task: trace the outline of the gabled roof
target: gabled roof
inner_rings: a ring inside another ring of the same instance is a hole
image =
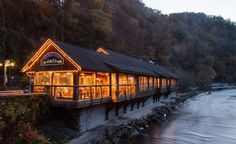
[[[165,68],[160,66],[156,64],[152,64],[148,62],[140,60],[136,58],[130,57],[123,54],[100,48],[96,51],[90,50],[77,46],[69,44],[64,43],[56,40],[52,41],[53,40],[48,39],[39,50],[31,59],[27,64],[22,70],[24,72],[31,66],[33,65],[36,58],[46,47],[45,44],[49,45],[49,44],[53,45],[57,49],[66,56],[67,56],[70,61],[76,66],[77,66],[79,70],[90,71],[114,72],[117,71],[127,73],[144,75],[155,76],[160,76],[170,78],[175,78],[177,79],[176,75],[171,72]]]
[[[132,57],[126,56],[126,55],[115,52],[108,50],[106,50],[108,54],[99,53],[100,56],[104,58],[103,59],[104,63],[105,63],[111,66],[117,70],[121,72],[125,72],[129,73],[140,74],[146,75],[157,76],[157,74],[152,71],[149,70],[142,65],[141,60]]]
[[[108,54],[104,54],[104,52],[100,53],[101,57],[102,55],[104,59],[104,62],[114,67],[118,70],[122,72],[131,72],[139,74],[142,74],[160,76],[169,78],[173,78],[177,79],[176,75],[175,75],[171,72],[165,68],[157,64],[153,64],[146,61],[141,60],[136,58],[130,57],[120,53],[115,52],[108,50],[106,50]],[[102,51],[101,49],[100,47],[100,51]]]
[[[54,41],[60,48],[72,58],[75,62],[79,64],[83,71],[84,70],[90,71],[88,70],[95,71],[100,71],[111,72],[113,71],[109,66],[104,63],[100,55],[98,55],[96,51],[91,50],[87,49],[77,46],[69,44],[64,43],[59,41]]]

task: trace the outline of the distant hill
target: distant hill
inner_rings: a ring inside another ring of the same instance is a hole
[[[209,82],[213,79],[221,82],[236,82],[236,28],[235,23],[216,16],[208,16],[202,13],[179,13],[167,15],[162,14],[160,11],[147,8],[143,3],[138,0],[67,0],[63,3],[59,0],[4,0],[0,2],[0,59],[4,59],[9,58],[17,61],[18,71],[38,47],[42,37],[48,37],[75,44],[91,49],[95,49],[98,47],[102,47],[147,60],[151,60],[166,66],[180,75],[187,85],[195,83],[202,83]]]

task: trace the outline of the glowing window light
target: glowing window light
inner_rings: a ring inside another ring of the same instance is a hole
[[[70,62],[79,70],[81,70],[81,67],[76,63],[63,51],[51,40],[49,38],[41,47],[31,59],[23,68],[21,71],[24,72],[31,68],[38,60],[50,46],[52,46],[57,50]]]

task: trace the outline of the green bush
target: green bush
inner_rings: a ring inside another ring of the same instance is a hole
[[[0,103],[1,107],[0,116],[0,143],[9,143],[7,142],[16,143],[27,142],[31,143],[36,140],[37,140],[38,135],[36,131],[35,130],[34,126],[41,123],[50,117],[49,102],[49,98],[46,96],[11,96],[7,97],[0,97]]]

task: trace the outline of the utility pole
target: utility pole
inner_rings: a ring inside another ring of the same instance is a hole
[[[4,66],[4,86],[5,88],[8,81],[7,72],[7,67],[12,67],[16,65],[12,62],[9,61],[11,60],[6,60],[5,59],[4,64],[0,63],[0,67]]]

